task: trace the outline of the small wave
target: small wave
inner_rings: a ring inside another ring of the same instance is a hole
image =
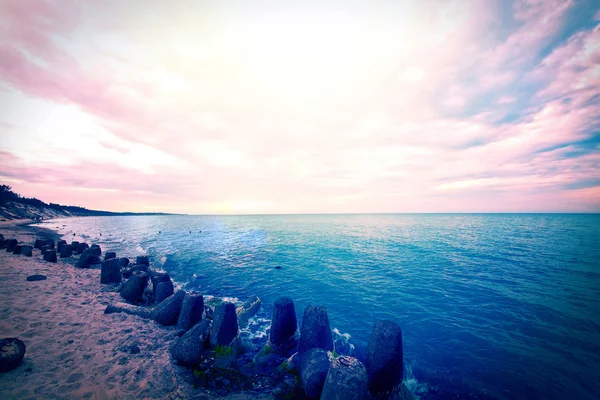
[[[240,298],[234,297],[222,297],[223,302],[229,302],[234,304],[237,306],[241,305],[242,304],[239,299]]]
[[[242,335],[246,338],[251,340],[255,340],[262,339],[267,337],[270,329],[271,324],[271,320],[269,318],[254,316],[248,320],[248,324],[241,331]]]
[[[350,341],[351,336],[347,333],[342,333],[335,327],[332,331],[334,350],[336,353],[345,355],[354,356],[356,348]]]
[[[424,383],[417,380],[414,376],[411,364],[405,362],[404,371],[404,379],[403,381],[407,389],[418,399],[420,399],[422,395],[428,392],[428,386]]]

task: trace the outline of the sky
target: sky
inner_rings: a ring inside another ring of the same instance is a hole
[[[0,0],[0,181],[22,195],[52,202],[113,211],[169,212],[197,214],[403,212],[600,212],[600,5],[597,1],[465,1],[276,1]]]

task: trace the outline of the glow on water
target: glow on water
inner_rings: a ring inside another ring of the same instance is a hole
[[[97,243],[126,257],[149,253],[155,265],[167,271],[185,289],[198,289],[208,295],[229,296],[243,301],[254,294],[262,298],[264,307],[253,326],[264,330],[255,336],[255,341],[266,340],[264,332],[274,299],[283,295],[293,297],[300,322],[306,304],[326,305],[332,327],[349,334],[359,353],[365,347],[375,319],[392,319],[402,326],[409,384],[424,399],[467,398],[479,399],[564,398],[590,399],[599,398],[600,334],[600,215],[544,214],[395,214],[383,215],[190,216],[148,216],[63,218],[42,224],[63,233],[68,240],[80,239]]]

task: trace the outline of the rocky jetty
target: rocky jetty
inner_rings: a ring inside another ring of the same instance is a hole
[[[411,397],[402,383],[403,373],[402,330],[394,321],[383,320],[375,322],[363,359],[353,357],[354,349],[345,336],[331,329],[326,306],[309,305],[305,308],[300,329],[293,299],[283,296],[274,301],[270,330],[266,342],[255,344],[248,342],[240,332],[261,309],[261,300],[254,295],[237,306],[231,302],[209,297],[207,302],[201,293],[176,291],[168,273],[152,270],[148,256],[137,256],[132,266],[126,257],[118,258],[115,251],[106,251],[102,260],[100,245],[75,242],[58,241],[57,246],[52,240],[38,239],[33,246],[19,243],[16,239],[6,239],[0,235],[0,246],[6,247],[8,252],[33,257],[33,248],[40,249],[44,260],[57,263],[57,249],[61,258],[70,258],[73,252],[81,252],[75,266],[82,268],[99,268],[100,284],[111,284],[102,291],[118,291],[124,301],[107,305],[104,314],[123,313],[153,320],[173,336],[170,353],[174,362],[194,371],[192,380],[198,385],[212,389],[220,388],[220,395],[252,386],[262,379],[266,379],[262,387],[277,398],[301,398],[330,400],[383,398]],[[6,349],[18,358],[24,355],[17,339],[2,339],[13,340]],[[123,344],[121,351],[134,355],[140,353],[140,346],[134,342]],[[38,281],[47,278],[43,275],[30,275],[26,281]]]

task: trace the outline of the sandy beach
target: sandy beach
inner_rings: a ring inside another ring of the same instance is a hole
[[[80,269],[74,267],[75,257],[54,263],[44,262],[36,249],[32,258],[10,253],[3,249],[0,253],[0,337],[19,337],[27,346],[25,357],[20,366],[11,371],[0,374],[0,397],[8,399],[73,398],[104,399],[171,399],[180,398],[211,399],[219,396],[204,389],[195,389],[188,378],[190,371],[173,363],[169,351],[177,332],[174,327],[163,327],[152,321],[125,314],[103,314],[108,303],[118,301],[119,294],[111,290],[110,286],[100,284],[100,269]],[[4,221],[0,226],[0,231],[7,238],[16,238],[21,242],[31,244],[39,237],[58,239],[57,233],[22,224],[31,221]],[[226,396],[230,399],[269,399],[269,395],[245,393]],[[46,275],[47,280],[27,282],[26,277],[34,274]]]

